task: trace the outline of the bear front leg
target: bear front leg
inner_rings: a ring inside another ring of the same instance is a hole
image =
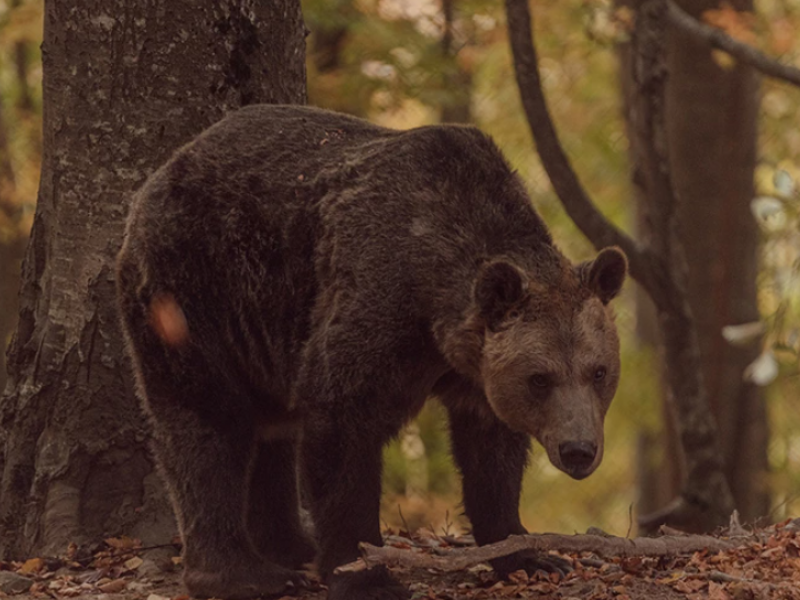
[[[313,541],[303,528],[299,514],[300,504],[298,494],[297,463],[298,442],[293,438],[258,443],[249,494],[248,529],[256,548],[269,560],[290,568],[298,568],[314,559],[316,549]]]
[[[467,410],[462,399],[457,402],[449,402],[445,394],[443,399],[448,409],[453,454],[463,479],[463,503],[478,546],[503,540],[511,535],[527,533],[519,518],[519,505],[522,479],[530,448],[530,436],[512,431],[489,411]],[[571,569],[569,563],[561,558],[530,551],[524,551],[490,561],[493,567],[502,578],[521,568],[531,575],[538,570],[563,574]],[[476,397],[475,401],[486,402],[484,398]]]

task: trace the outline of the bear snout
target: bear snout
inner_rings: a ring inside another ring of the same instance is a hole
[[[586,441],[570,441],[559,444],[559,458],[565,472],[575,479],[583,479],[593,472],[593,466],[597,453],[597,444]]]

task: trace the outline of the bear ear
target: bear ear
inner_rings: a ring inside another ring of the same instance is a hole
[[[486,321],[490,329],[495,330],[509,309],[523,299],[525,294],[526,284],[522,274],[518,268],[507,262],[501,261],[488,263],[481,267],[475,282],[474,299],[480,313]]]
[[[600,251],[595,259],[581,265],[581,272],[588,287],[599,297],[603,304],[607,304],[619,294],[627,273],[628,263],[625,255],[618,247],[609,247]]]

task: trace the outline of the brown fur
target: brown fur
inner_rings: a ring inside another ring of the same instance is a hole
[[[184,542],[185,581],[192,595],[237,598],[282,593],[287,580],[303,583],[289,568],[312,558],[315,548],[299,524],[297,462],[300,466],[303,491],[315,523],[321,574],[330,579],[333,568],[358,556],[357,542],[380,543],[379,517],[381,449],[433,394],[439,396],[449,411],[453,451],[464,480],[464,504],[478,542],[484,544],[524,531],[516,513],[531,434],[541,441],[555,465],[580,478],[595,468],[602,454],[602,420],[616,387],[619,370],[618,343],[609,304],[625,277],[625,257],[617,250],[604,250],[595,262],[573,267],[556,248],[519,182],[492,142],[475,128],[437,125],[398,133],[338,114],[308,108],[252,106],[230,115],[177,153],[134,197],[118,269],[119,304],[143,400],[155,430],[154,448],[173,501]],[[330,598],[399,598],[406,594],[382,576],[333,581]],[[502,572],[557,564],[521,554],[494,563]],[[170,298],[167,309],[150,314],[157,299]],[[601,367],[607,370],[602,382],[592,379]],[[546,389],[531,383],[545,377]]]

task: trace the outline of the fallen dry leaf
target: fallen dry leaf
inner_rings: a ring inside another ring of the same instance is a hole
[[[690,593],[697,592],[701,590],[707,586],[707,582],[702,580],[696,579],[691,580],[687,579],[682,579],[684,580],[680,580],[673,585],[673,589],[680,592],[685,593]]]
[[[729,595],[722,584],[717,583],[713,582],[709,582],[708,600],[731,600],[731,595]]]
[[[510,573],[508,577],[511,582],[519,584],[526,583],[529,581],[529,576],[525,570],[519,570],[514,572]]]
[[[82,590],[78,587],[64,587],[57,591],[58,596],[70,597],[74,597],[82,594]]]
[[[123,591],[127,586],[127,582],[123,579],[116,579],[106,583],[98,586],[98,589],[105,593],[117,593]]]
[[[18,573],[24,575],[29,575],[33,574],[38,573],[44,569],[45,563],[44,559],[40,558],[33,558],[24,562],[22,566],[17,570]]]
[[[114,549],[123,550],[132,549],[141,545],[140,540],[126,536],[107,538],[104,541],[107,545]]]
[[[139,556],[134,556],[128,560],[123,563],[124,567],[129,570],[133,570],[137,569],[142,565],[144,561]]]

